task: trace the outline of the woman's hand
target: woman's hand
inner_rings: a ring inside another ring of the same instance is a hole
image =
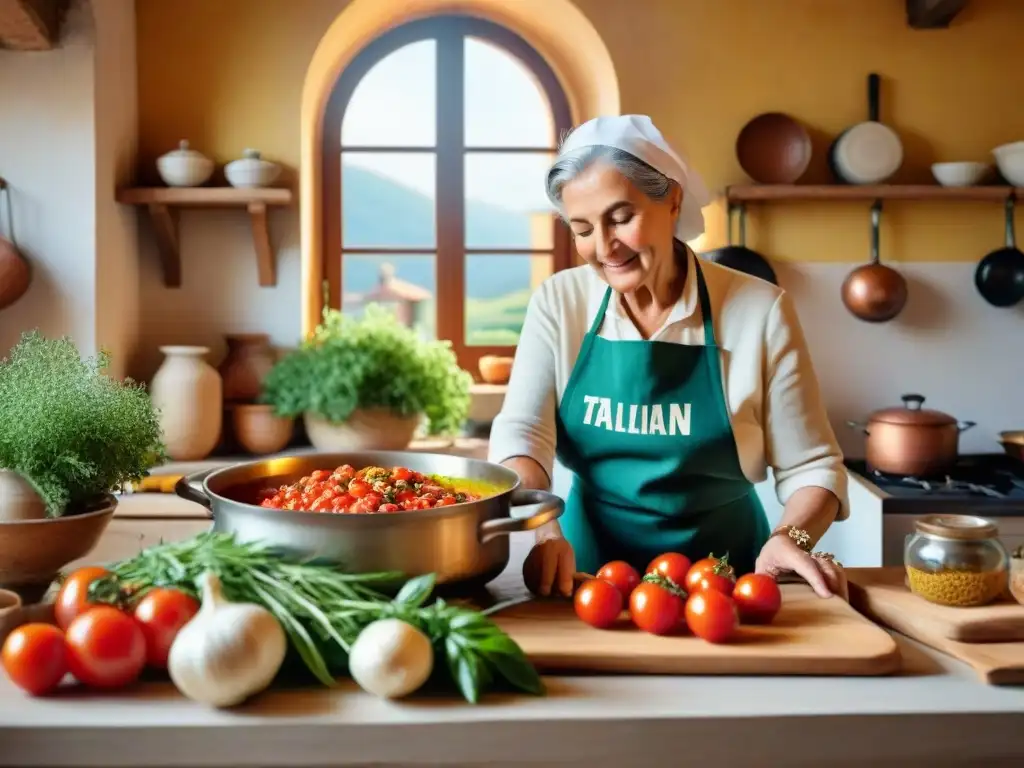
[[[844,569],[832,556],[825,553],[808,554],[787,536],[777,535],[771,537],[764,545],[757,560],[755,568],[756,572],[768,574],[774,578],[787,573],[793,573],[803,578],[812,588],[819,597],[825,598],[837,595],[848,601],[848,586]]]
[[[523,567],[524,582],[531,593],[548,597],[553,591],[566,597],[571,597],[573,593],[573,579],[575,572],[575,558],[573,550],[567,540],[560,536],[553,536],[538,540],[524,562]]]

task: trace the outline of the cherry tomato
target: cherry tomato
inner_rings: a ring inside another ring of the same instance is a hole
[[[136,680],[145,665],[147,652],[145,634],[133,617],[110,606],[97,606],[77,617],[71,622],[66,633],[69,667],[73,676],[82,683],[96,688],[112,688],[124,686]]]
[[[680,587],[685,587],[686,577],[691,566],[691,562],[687,556],[678,553],[670,552],[661,555],[656,558],[647,566],[646,573],[658,573],[667,578]]]
[[[148,666],[160,669],[166,668],[167,661],[171,646],[180,629],[199,611],[200,604],[196,599],[179,590],[167,588],[157,588],[149,591],[135,607],[134,616],[145,636]]]
[[[734,635],[739,623],[736,607],[732,599],[715,589],[693,593],[687,601],[685,607],[685,622],[693,634],[711,643],[724,643]]]
[[[577,616],[586,623],[594,627],[602,629],[612,626],[616,621],[621,613],[623,606],[623,597],[620,591],[610,582],[595,578],[587,580],[577,590],[574,597],[574,606]]]
[[[715,589],[726,595],[731,595],[735,581],[735,573],[733,567],[728,564],[727,556],[718,559],[712,555],[694,563],[689,570],[685,579],[685,589],[691,593],[702,591],[706,589]]]
[[[781,607],[782,598],[780,588],[773,578],[765,574],[752,573],[742,576],[737,581],[732,596],[737,607],[741,622],[756,624],[766,624],[771,622]]]
[[[68,656],[63,632],[54,625],[42,623],[29,623],[14,629],[7,637],[0,652],[0,658],[7,675],[16,686],[33,695],[42,695],[55,690],[68,671]]]
[[[626,562],[621,560],[608,562],[596,574],[597,578],[610,582],[619,590],[626,601],[633,590],[640,582],[640,576],[636,570]]]
[[[664,635],[677,629],[682,622],[684,607],[683,598],[658,583],[646,579],[632,591],[629,604],[631,616],[634,624],[643,631],[657,635]]]
[[[110,574],[104,567],[92,566],[76,570],[66,578],[61,586],[55,601],[54,611],[57,624],[60,628],[66,631],[71,622],[78,616],[96,604],[88,602],[88,588],[91,583]]]

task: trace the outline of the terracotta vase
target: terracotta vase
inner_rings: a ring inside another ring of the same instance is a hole
[[[16,522],[30,520],[39,520],[47,517],[46,507],[42,499],[31,485],[20,475],[10,470],[0,468],[0,522]]]
[[[231,407],[233,434],[239,445],[251,454],[262,455],[279,452],[287,446],[293,434],[294,422],[292,418],[281,417],[274,414],[272,406],[261,404],[238,404]]]
[[[197,346],[164,346],[159,349],[166,357],[153,379],[150,390],[152,401],[160,413],[160,421],[167,454],[171,459],[179,461],[199,460],[208,456],[216,446],[220,437],[223,419],[223,395],[221,375],[203,359],[209,352],[209,348]]]
[[[261,393],[262,382],[275,363],[276,357],[267,334],[230,334],[225,336],[228,348],[228,353],[218,369],[223,381],[223,397],[225,403],[243,403],[256,401]]]

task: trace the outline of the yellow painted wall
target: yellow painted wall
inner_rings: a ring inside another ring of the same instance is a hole
[[[619,74],[623,111],[650,114],[670,139],[684,148],[714,190],[745,179],[733,152],[734,138],[746,120],[761,111],[784,110],[804,121],[815,136],[816,158],[804,181],[827,181],[823,158],[830,137],[866,116],[866,74],[873,70],[883,75],[882,119],[900,130],[908,155],[899,182],[930,182],[929,164],[938,160],[990,160],[989,150],[998,144],[1024,138],[1024,70],[1019,59],[1024,3],[1019,0],[974,0],[950,30],[914,31],[906,27],[902,0],[576,0],[607,43]],[[137,2],[141,181],[152,181],[151,161],[183,138],[222,163],[237,157],[244,147],[253,147],[295,169],[299,160],[299,107],[304,71],[323,32],[348,0],[141,0]],[[1002,207],[989,203],[947,203],[889,202],[883,217],[883,261],[973,261],[1002,242]],[[868,208],[866,203],[788,204],[751,207],[748,223],[748,244],[779,260],[858,261],[867,258]],[[708,247],[722,242],[724,229],[720,210],[709,223]]]

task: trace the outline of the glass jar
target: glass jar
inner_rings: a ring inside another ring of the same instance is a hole
[[[1005,593],[1008,585],[1009,555],[999,539],[997,525],[980,517],[953,515],[934,515],[915,521],[916,532],[907,537],[903,555],[910,591],[931,602],[951,606],[979,606],[989,604]]]

